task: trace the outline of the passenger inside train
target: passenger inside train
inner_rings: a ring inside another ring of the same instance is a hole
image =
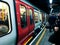
[[[8,11],[4,6],[0,5],[0,36],[7,34],[9,30],[9,26],[8,17],[8,12],[6,11]],[[3,2],[2,4],[4,5]],[[1,4],[1,3],[0,2],[0,4]],[[1,6],[2,6],[2,7],[1,8]]]
[[[26,8],[22,5],[20,5],[21,15],[21,27],[24,28],[27,26],[26,17]]]

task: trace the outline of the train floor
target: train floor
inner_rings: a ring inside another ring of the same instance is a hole
[[[44,36],[39,45],[51,45],[53,44],[48,41],[48,40],[50,36],[54,33],[53,31],[51,32],[50,33],[48,28],[47,31]]]

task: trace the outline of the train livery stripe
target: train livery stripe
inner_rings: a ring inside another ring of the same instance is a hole
[[[32,35],[26,43],[23,44],[26,45],[33,37]]]
[[[39,44],[41,41],[46,31],[46,27],[45,29],[40,37],[37,42],[36,45],[40,45]]]

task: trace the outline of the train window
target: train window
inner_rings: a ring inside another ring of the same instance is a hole
[[[42,21],[42,14],[41,11],[39,15],[41,16],[39,16],[40,18],[41,23]]]
[[[27,11],[26,12],[26,7],[22,5],[20,5],[20,9],[21,17],[21,27],[24,28],[27,26],[27,19],[26,15]]]
[[[7,3],[1,2],[0,3],[0,37],[7,34],[11,32],[11,27],[10,20],[9,7]]]
[[[33,24],[33,15],[32,17],[33,14],[31,9],[29,9],[30,20],[30,24]]]
[[[34,12],[34,19],[35,23],[38,23],[38,13],[36,12]]]

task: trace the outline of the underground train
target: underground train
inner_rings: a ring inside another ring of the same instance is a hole
[[[33,10],[35,9],[31,6],[19,0],[0,0],[0,45],[17,45],[15,44],[20,45],[24,45],[24,44],[28,39],[33,37],[34,33],[34,29],[35,30],[39,29],[40,31],[40,26],[42,22],[42,20],[41,22],[42,18],[42,14],[39,12],[41,11]],[[39,16],[40,17],[41,17],[41,20],[40,20]],[[35,33],[36,35],[36,30]],[[40,15],[39,15],[39,14],[40,14]]]

